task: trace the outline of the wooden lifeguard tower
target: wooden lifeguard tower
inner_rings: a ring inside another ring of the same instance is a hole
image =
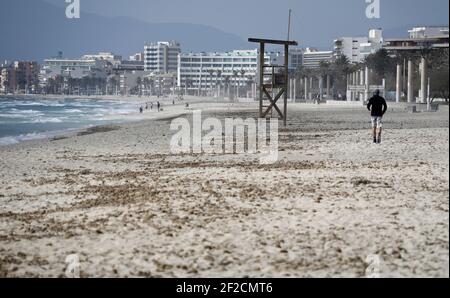
[[[283,120],[284,127],[287,125],[287,106],[288,92],[289,70],[288,68],[289,64],[289,46],[296,46],[299,44],[295,41],[290,41],[265,39],[249,38],[248,41],[260,44],[259,61],[259,118],[265,118],[275,109],[279,116],[279,118]],[[267,65],[265,62],[265,54],[266,44],[271,44],[284,46],[284,65]],[[277,105],[278,100],[283,96],[284,100],[284,104],[283,113]]]

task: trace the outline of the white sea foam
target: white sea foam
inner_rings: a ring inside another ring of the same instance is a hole
[[[103,105],[95,104],[84,102],[73,102],[69,104],[67,104],[73,107],[78,107],[95,108],[100,108],[104,107]],[[106,105],[106,102],[105,103]]]
[[[27,114],[27,116],[30,114],[39,114],[43,115],[41,111],[31,110],[18,110],[16,109],[10,112],[13,114]]]
[[[15,119],[22,118],[25,116],[18,114],[0,114],[0,118],[6,118]]]
[[[63,121],[62,119],[58,118],[42,118],[40,117],[36,119],[31,120],[33,121],[27,122],[28,123],[62,123]]]
[[[47,133],[29,133],[31,134],[26,134],[15,136],[11,136],[0,138],[0,146],[10,145],[19,143],[20,142],[34,140],[47,138],[52,136],[51,134]]]
[[[66,113],[83,113],[83,111],[78,109],[68,109],[63,111]]]

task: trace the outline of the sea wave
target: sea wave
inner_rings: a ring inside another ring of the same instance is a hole
[[[87,99],[74,99],[60,100],[56,101],[43,99],[36,99],[30,100],[22,98],[4,101],[0,99],[0,120],[3,130],[0,130],[0,136],[1,140],[0,145],[14,143],[31,139],[46,137],[48,134],[35,134],[33,131],[61,129],[65,127],[78,128],[85,125],[95,125],[106,122],[115,123],[126,121],[124,116],[138,112],[138,103],[126,101],[121,102],[105,100],[100,101]],[[17,136],[8,136],[12,131],[17,132]]]
[[[58,118],[54,117],[56,118],[40,118],[34,119],[31,121],[30,121],[26,123],[62,123],[63,121],[62,119]]]
[[[48,139],[57,137],[67,135],[81,129],[85,129],[91,127],[90,125],[82,127],[54,131],[38,132],[36,132],[14,136],[10,136],[2,137],[0,139],[0,146],[12,145],[20,143],[20,142],[37,140]]]
[[[10,113],[15,114],[42,114],[42,112],[41,111],[33,110],[24,110],[12,109]]]
[[[9,118],[13,119],[24,118],[24,116],[23,115],[15,114],[0,114],[0,118]]]
[[[19,143],[24,141],[28,141],[48,138],[53,136],[55,134],[47,133],[30,133],[28,134],[24,134],[16,136],[12,136],[4,137],[0,138],[0,146],[11,145]]]
[[[78,109],[68,109],[64,110],[64,113],[83,113],[83,111]]]
[[[105,106],[96,103],[82,102],[74,102],[66,104],[71,107],[77,107],[94,108],[102,108]],[[105,104],[109,104],[106,102],[102,103]]]
[[[39,101],[37,102],[28,102],[20,104],[19,107],[20,105],[25,106],[37,106],[54,107],[63,107],[67,105],[67,103],[60,102],[44,101]]]

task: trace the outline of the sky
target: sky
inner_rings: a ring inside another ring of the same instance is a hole
[[[449,25],[449,0],[79,0],[81,4],[81,19],[66,18],[66,0],[0,0],[0,35],[4,43],[0,42],[0,61],[6,60],[23,59],[42,61],[62,50],[67,57],[75,58],[86,53],[94,53],[100,51],[110,51],[127,57],[132,54],[143,50],[144,42],[166,40],[176,40],[181,42],[183,51],[226,51],[236,49],[255,49],[258,45],[247,42],[248,37],[278,39],[287,39],[288,11],[292,8],[291,40],[296,40],[301,48],[310,47],[322,50],[333,50],[333,40],[340,37],[350,37],[367,36],[370,28],[382,28],[386,38],[399,37],[406,37],[409,29],[415,26],[438,25]],[[380,19],[366,18],[367,2],[380,1]],[[278,46],[268,50],[279,50]]]
[[[89,12],[109,17],[126,16],[153,23],[168,22],[201,24],[210,26],[246,38],[251,36],[283,39],[287,38],[287,18],[289,9],[293,9],[291,37],[305,44],[313,43],[313,40],[302,40],[302,37],[311,39],[310,31],[314,30],[316,36],[343,36],[366,35],[369,28],[394,29],[418,25],[449,25],[449,0],[380,0],[381,8],[380,19],[368,19],[365,13],[367,5],[366,0],[196,0],[80,0],[82,11]],[[48,2],[64,6],[66,0],[45,0]]]

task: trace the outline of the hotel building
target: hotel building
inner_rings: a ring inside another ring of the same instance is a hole
[[[175,41],[167,42],[163,42],[159,42],[151,43],[146,44],[144,48],[144,67],[145,71],[152,72],[160,74],[172,73],[176,73],[178,68],[178,56],[181,52],[181,48],[180,43]]]
[[[187,91],[200,91],[211,89],[219,83],[225,83],[231,86],[242,86],[250,83],[255,79],[258,67],[258,50],[234,50],[236,51],[217,53],[194,53],[180,54],[178,58],[178,87],[183,88]]]
[[[18,93],[16,92],[32,93],[37,92],[39,81],[38,77],[39,73],[39,66],[37,62],[31,61],[15,61],[8,65],[3,65],[0,69],[0,91],[3,93]]]
[[[122,60],[122,56],[113,54],[114,53],[108,52],[101,52],[97,54],[90,54],[82,56],[82,58],[80,59],[87,60],[101,60],[109,62],[114,66],[118,65],[120,64]]]
[[[334,40],[334,58],[338,58],[343,56],[347,57],[350,63],[358,63],[363,62],[365,58],[369,55],[374,53],[382,48],[383,40],[383,33],[381,29],[370,29],[368,37],[344,37]]]
[[[73,59],[55,58],[43,60],[45,61],[41,69],[39,77],[41,87],[45,86],[49,78],[54,78],[58,76],[76,78],[82,78],[87,76],[101,78],[106,78],[109,70],[109,66],[107,60],[89,59]]]
[[[248,88],[257,81],[257,77],[259,61],[259,55],[258,50],[234,50],[236,51],[213,53],[208,53],[204,52],[198,53],[184,53],[179,55],[178,68],[178,87],[183,88],[187,91],[196,92],[203,90],[210,90],[219,85],[226,85],[234,87],[238,86]],[[298,48],[292,48],[289,53],[290,57],[289,62],[289,69],[294,70],[303,64],[303,50]],[[284,65],[284,54],[277,52],[265,52],[265,65]]]
[[[449,32],[448,27],[417,27],[408,31],[410,36],[406,38],[394,38],[386,39],[383,45],[384,49],[391,53],[395,53],[401,51],[418,51],[425,48],[434,49],[442,49],[449,48]]]
[[[307,48],[303,54],[303,66],[306,68],[317,68],[320,66],[321,62],[326,62],[331,63],[333,60],[333,51],[319,51],[314,49],[308,48]]]
[[[449,27],[447,26],[429,26],[425,27],[415,27],[408,31],[409,35],[411,39],[432,38],[437,38],[447,36],[448,38],[449,34]]]

